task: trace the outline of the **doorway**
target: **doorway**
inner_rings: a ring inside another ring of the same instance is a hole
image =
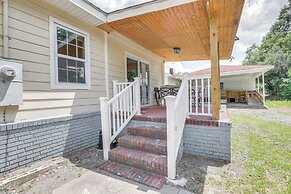
[[[135,77],[140,77],[140,91],[141,105],[143,106],[150,105],[150,85],[149,68],[149,64],[146,63],[134,58],[128,57],[126,58],[127,72],[127,78],[128,82],[133,82]]]

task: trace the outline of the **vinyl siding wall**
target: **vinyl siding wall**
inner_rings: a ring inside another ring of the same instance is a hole
[[[124,37],[122,37],[119,33],[114,32],[109,34],[109,86],[110,96],[112,96],[113,86],[112,82],[115,80],[122,82],[126,81],[126,55],[127,53],[139,58],[143,59],[149,62],[150,74],[150,78],[151,98],[152,104],[155,104],[153,88],[161,86],[163,82],[163,60],[142,47],[134,43],[133,41],[129,40],[124,41]]]
[[[9,55],[10,59],[23,64],[23,83],[24,91],[23,96],[24,100],[23,105],[16,107],[8,107],[6,117],[9,122],[29,119],[53,117],[64,115],[100,111],[99,104],[99,97],[105,96],[105,80],[104,47],[104,32],[93,26],[87,25],[70,15],[64,13],[56,8],[49,5],[42,1],[18,0],[9,0],[9,36],[12,38],[9,41]],[[52,90],[50,80],[50,54],[49,19],[50,15],[66,23],[89,33],[90,35],[90,53],[91,75],[91,90]],[[110,35],[109,56],[109,81],[110,91],[112,91],[112,79],[125,80],[125,50],[131,53],[144,58],[152,63],[151,69],[153,86],[162,84],[162,60],[136,44],[119,35],[114,40],[114,35]],[[2,4],[0,4],[0,32],[2,35]],[[2,115],[5,107],[0,107],[0,123],[3,123]],[[2,56],[2,37],[0,40],[0,56]]]

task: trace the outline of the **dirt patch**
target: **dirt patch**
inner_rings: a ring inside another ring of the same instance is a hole
[[[68,156],[62,157],[63,161],[62,163],[57,165],[53,168],[43,173],[29,181],[21,185],[17,186],[12,186],[4,189],[4,194],[16,194],[20,193],[35,194],[52,194],[53,190],[62,185],[74,179],[79,177],[90,170],[94,171],[97,165],[103,162],[102,157],[103,159],[102,150],[98,150],[95,146],[79,151],[73,153]],[[39,161],[43,164],[45,161]]]

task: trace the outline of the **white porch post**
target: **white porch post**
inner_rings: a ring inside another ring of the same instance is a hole
[[[166,102],[166,106],[167,122],[167,160],[168,174],[168,178],[173,179],[175,179],[176,175],[176,167],[175,148],[175,127],[176,129],[175,122],[175,101],[176,97],[174,96],[166,96],[165,98]]]
[[[108,98],[101,97],[99,98],[100,102],[101,118],[102,128],[102,132],[103,148],[103,152],[104,160],[108,160],[108,153],[110,150],[110,135],[109,122],[108,104]]]
[[[265,106],[265,84],[264,75],[264,71],[262,74],[262,83],[263,95],[262,93],[263,99],[263,103]]]
[[[260,76],[258,76],[257,79],[257,91],[260,92],[260,87],[259,83],[260,79]]]
[[[138,82],[137,83],[135,86],[135,100],[137,111],[137,115],[141,115],[141,108],[140,99],[141,101],[140,96],[140,79],[139,77],[135,77],[134,80]]]
[[[106,93],[106,97],[110,98],[109,97],[109,77],[108,68],[109,64],[108,59],[109,55],[108,57],[108,33],[106,32],[104,32],[104,53],[105,69],[105,81]]]

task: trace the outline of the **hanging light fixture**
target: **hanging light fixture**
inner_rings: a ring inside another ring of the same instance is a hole
[[[181,48],[179,47],[174,47],[173,49],[175,54],[180,54]]]

